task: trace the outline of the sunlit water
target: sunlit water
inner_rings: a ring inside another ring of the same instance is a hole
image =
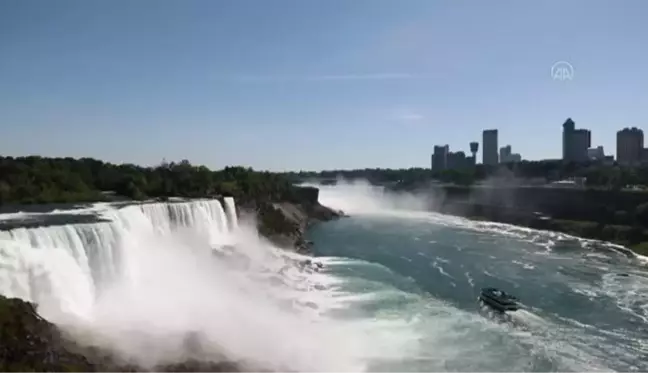
[[[413,210],[412,199],[391,198],[375,191],[357,187],[344,189],[323,187],[321,198],[324,203],[350,211],[352,217],[315,227],[310,234],[316,245],[316,255],[325,258],[348,258],[331,260],[326,271],[343,279],[337,290],[349,294],[354,304],[340,311],[341,317],[407,320],[407,331],[416,335],[417,342],[407,357],[376,359],[370,365],[371,370],[535,371],[648,370],[648,273],[640,260],[630,257],[613,245],[581,240],[556,233],[538,231],[501,224],[472,222],[464,219]],[[499,287],[519,297],[525,308],[511,314],[514,323],[497,323],[480,311],[476,300],[480,287]]]
[[[316,259],[325,265],[318,271],[304,262],[308,258],[274,247],[258,237],[250,222],[238,221],[233,200],[159,204],[114,208],[100,204],[93,209],[111,222],[0,232],[0,293],[36,302],[40,313],[84,342],[98,344],[144,364],[179,361],[198,353],[187,347],[187,338],[200,346],[200,358],[216,361],[226,359],[247,362],[264,369],[308,371],[466,371],[647,370],[647,275],[638,260],[609,245],[596,244],[556,234],[490,223],[480,223],[419,211],[416,198],[389,196],[358,186],[345,188],[322,188],[321,202],[351,213],[352,217],[315,226],[309,233],[315,243]],[[516,325],[499,323],[479,312],[476,299],[480,287],[497,286],[518,296],[527,308],[512,315]]]

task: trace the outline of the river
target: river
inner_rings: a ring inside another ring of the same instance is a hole
[[[597,370],[644,371],[648,369],[648,272],[640,259],[629,257],[613,245],[578,239],[554,232],[545,232],[496,223],[480,222],[417,210],[415,198],[393,197],[368,187],[322,187],[320,199],[324,204],[347,211],[352,217],[317,226],[310,233],[318,257],[328,263],[326,272],[342,279],[334,290],[348,295],[349,306],[338,311],[340,317],[357,318],[373,318],[380,322],[401,322],[400,327],[393,329],[394,348],[402,348],[391,357],[376,357],[370,366],[370,370],[395,371],[573,371]],[[525,307],[512,313],[512,322],[501,323],[480,311],[476,298],[481,287],[497,287],[518,297]],[[399,338],[404,341],[400,346],[396,342]]]
[[[37,311],[79,340],[112,350],[147,367],[187,359],[232,360],[275,371],[537,371],[648,370],[648,320],[648,274],[642,258],[629,256],[617,246],[501,224],[479,222],[422,211],[422,203],[412,196],[394,196],[369,187],[353,186],[321,187],[320,202],[345,211],[350,217],[313,226],[308,233],[314,244],[315,259],[274,246],[259,237],[252,223],[237,216],[234,199],[193,201],[122,206],[99,204],[75,211],[27,212],[0,215],[2,221],[34,221],[70,214],[94,214],[99,220],[41,227],[24,227],[0,231],[0,294],[37,303]],[[480,288],[493,286],[519,297],[525,308],[512,313],[510,322],[501,322],[479,309],[477,299]],[[307,264],[308,259],[322,262],[323,268]]]

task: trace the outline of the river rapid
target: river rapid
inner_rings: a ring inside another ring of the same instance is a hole
[[[338,311],[342,317],[400,321],[402,328],[395,329],[393,338],[411,341],[403,356],[376,358],[370,366],[370,370],[429,371],[521,371],[648,370],[648,275],[643,258],[630,257],[616,245],[574,238],[560,233],[541,231],[495,223],[480,222],[423,211],[416,198],[392,195],[364,185],[333,186],[321,186],[320,200],[323,204],[346,211],[352,216],[315,227],[310,235],[315,244],[316,255],[328,263],[326,272],[341,278],[337,291],[347,294],[350,305]],[[481,311],[476,300],[481,287],[497,287],[518,297],[525,308],[511,313],[510,322],[503,323]]]

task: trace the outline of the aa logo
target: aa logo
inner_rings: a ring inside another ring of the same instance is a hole
[[[553,64],[551,68],[551,73],[552,79],[557,80],[563,81],[568,80],[572,80],[574,75],[574,71],[573,66],[569,63],[565,61],[560,61]]]

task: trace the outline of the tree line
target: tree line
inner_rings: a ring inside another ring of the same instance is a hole
[[[574,177],[585,177],[587,186],[611,189],[619,189],[632,185],[648,185],[648,166],[624,166],[616,164],[605,164],[597,162],[576,163],[572,162],[566,163],[561,160],[546,160],[544,161],[525,161],[494,166],[479,164],[475,166],[461,169],[451,169],[433,172],[428,168],[412,168],[390,169],[372,168],[348,170],[305,171],[285,173],[286,177],[294,181],[303,181],[311,179],[335,179],[339,177],[350,179],[365,179],[372,183],[381,185],[390,184],[404,188],[417,186],[432,181],[437,181],[462,185],[469,185],[495,177],[502,178],[509,178],[522,180],[541,179],[549,182]]]
[[[90,158],[51,158],[36,156],[26,157],[0,157],[0,205],[91,202],[108,200],[113,193],[128,198],[138,200],[153,198],[181,197],[196,198],[221,195],[232,196],[242,202],[264,200],[281,200],[295,198],[295,189],[287,178],[279,174],[256,171],[250,168],[240,167],[226,167],[221,170],[213,171],[206,167],[193,165],[186,161],[165,163],[152,167],[144,167],[131,164],[113,164]]]

